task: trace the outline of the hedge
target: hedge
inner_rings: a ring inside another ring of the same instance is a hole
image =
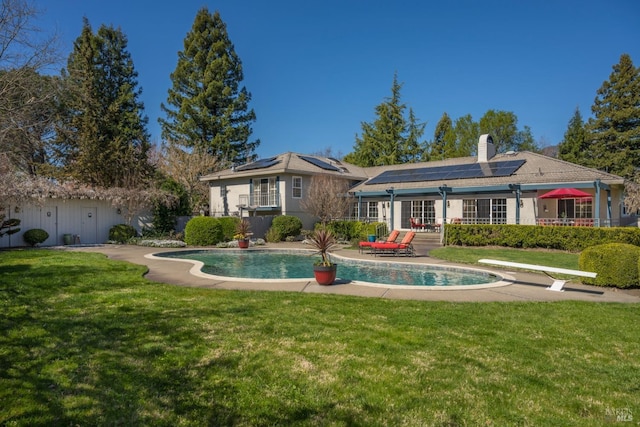
[[[620,288],[627,288],[639,285],[639,273],[640,247],[629,244],[617,243],[610,243],[608,244],[598,245],[587,248],[581,253],[579,260],[579,269],[586,271],[591,271],[597,273],[597,278],[583,278],[582,282],[588,284],[599,286],[612,286]]]
[[[202,216],[197,216],[188,221],[185,227],[185,244],[192,246],[213,246],[224,240],[223,239],[223,226],[218,218]]]
[[[300,235],[303,226],[302,222],[298,217],[289,215],[281,215],[274,218],[270,228],[267,233],[267,240],[271,242],[275,242],[284,240],[288,237],[296,237]]]
[[[588,247],[608,243],[623,243],[640,246],[640,229],[633,227],[587,227],[516,225],[509,224],[499,225],[489,225],[445,224],[445,245],[474,246],[498,246],[518,248],[541,248],[563,250],[575,252],[581,251]]]
[[[136,236],[137,232],[135,228],[128,224],[118,224],[111,227],[109,231],[109,240],[119,243],[124,243],[128,242],[131,238]]]
[[[222,228],[222,241],[231,241],[236,233],[237,224],[239,224],[241,220],[239,217],[220,217],[218,219]]]

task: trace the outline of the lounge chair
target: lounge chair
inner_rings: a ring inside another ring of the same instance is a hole
[[[374,242],[370,245],[375,256],[379,253],[391,253],[394,255],[403,254],[407,256],[415,256],[415,252],[411,242],[414,238],[417,233],[413,231],[409,231],[404,237],[400,243]]]
[[[386,243],[395,243],[400,233],[398,230],[392,230],[385,242]],[[373,242],[366,241],[363,241],[359,242],[359,252],[361,253],[366,249],[364,248],[369,248],[369,250],[371,250],[371,246]]]

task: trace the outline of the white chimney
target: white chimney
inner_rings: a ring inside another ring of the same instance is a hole
[[[488,134],[484,134],[480,136],[478,144],[478,162],[487,162],[495,156],[496,152],[492,137]]]

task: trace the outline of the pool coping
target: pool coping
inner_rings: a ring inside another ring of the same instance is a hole
[[[393,262],[387,261],[370,260],[359,258],[354,258],[332,253],[332,258],[374,264],[383,262],[387,263],[433,267],[439,270],[454,271],[470,271],[493,275],[501,279],[494,282],[480,284],[464,285],[437,286],[401,285],[386,283],[369,282],[358,280],[346,280],[339,278],[338,283],[372,287],[411,290],[436,291],[459,290],[472,290],[501,287],[514,284],[515,278],[508,274],[489,269],[470,267],[453,266],[431,263],[413,263],[394,260]],[[201,261],[183,258],[172,258],[155,255],[160,252],[155,251],[144,255],[145,258],[154,260],[186,262],[192,264],[189,273],[197,277],[212,280],[249,283],[294,283],[316,281],[313,277],[306,278],[274,279],[264,279],[214,275],[202,271],[204,265]],[[315,252],[312,250],[301,248],[273,248],[261,247],[247,250],[254,251],[270,251]],[[178,248],[172,251],[164,251],[159,253],[204,251],[213,252],[224,252],[228,249],[209,248],[205,249],[182,249]]]
[[[273,283],[235,282],[224,280],[215,280],[193,276],[188,272],[193,266],[186,263],[168,262],[143,257],[151,252],[163,252],[180,250],[182,248],[156,248],[122,244],[105,244],[88,246],[59,246],[51,249],[100,253],[109,258],[145,266],[147,270],[144,276],[151,281],[167,285],[207,289],[257,291],[282,291],[406,300],[453,302],[533,302],[582,301],[608,303],[640,303],[640,296],[635,293],[624,290],[591,286],[572,281],[566,284],[564,288],[565,292],[553,292],[547,290],[551,283],[550,279],[542,273],[517,270],[496,268],[500,275],[508,274],[516,279],[511,285],[492,288],[455,290],[443,288],[437,292],[424,289],[398,289],[387,287],[362,286],[338,282],[331,286],[318,285],[315,280],[301,281],[294,283]],[[468,264],[456,263],[433,258],[428,255],[428,247],[417,246],[418,257],[396,257],[404,262],[430,263],[468,268]],[[350,258],[373,259],[373,255],[362,253],[352,249],[340,249],[332,254],[346,255]],[[296,249],[306,248],[302,243],[283,243],[269,244],[265,247]],[[190,249],[211,249],[206,247],[195,247]]]

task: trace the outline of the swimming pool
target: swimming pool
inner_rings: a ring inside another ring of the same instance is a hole
[[[278,282],[287,281],[313,280],[312,264],[315,258],[312,251],[271,249],[249,250],[213,249],[205,250],[174,251],[154,254],[154,257],[177,261],[181,260],[194,263],[201,273],[216,278],[222,278],[230,280],[253,280]],[[486,271],[473,269],[391,261],[356,260],[332,254],[332,258],[338,263],[338,282],[360,284],[374,286],[388,286],[410,288],[444,288],[448,289],[486,287],[502,280],[500,276]]]

